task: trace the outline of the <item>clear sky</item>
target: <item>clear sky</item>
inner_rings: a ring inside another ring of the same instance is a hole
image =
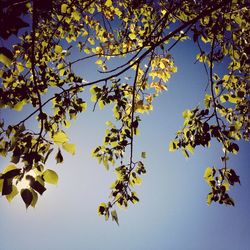
[[[0,204],[0,250],[101,250],[105,249],[114,250],[211,250],[248,250],[250,245],[250,196],[249,143],[240,144],[240,152],[230,160],[229,166],[235,168],[240,177],[242,185],[236,185],[230,192],[236,203],[235,207],[206,204],[206,198],[209,188],[203,179],[204,170],[208,166],[220,166],[221,147],[215,143],[210,149],[198,148],[190,159],[186,160],[180,152],[168,153],[168,143],[175,136],[175,132],[182,126],[182,111],[187,108],[192,108],[201,103],[206,85],[206,76],[202,64],[194,64],[195,58],[195,51],[190,41],[175,48],[173,54],[178,71],[168,82],[169,91],[161,95],[154,104],[154,111],[149,114],[144,115],[140,130],[141,134],[136,139],[135,154],[139,155],[141,151],[147,151],[148,156],[146,160],[147,173],[143,178],[143,184],[136,189],[140,199],[138,204],[132,205],[126,210],[117,209],[119,217],[120,227],[111,221],[105,222],[103,218],[97,215],[97,207],[100,202],[106,201],[110,191],[109,187],[114,177],[112,171],[108,172],[91,157],[91,150],[102,142],[105,128],[104,122],[110,119],[112,114],[108,110],[91,112],[91,106],[85,114],[81,115],[68,131],[72,142],[77,145],[77,152],[75,156],[65,154],[65,162],[57,166],[52,158],[46,165],[59,173],[59,182],[57,186],[49,186],[47,190],[39,200],[36,209],[30,208],[26,211],[25,206],[19,197],[10,204],[2,197]],[[95,75],[87,66],[80,66],[77,70]],[[8,164],[8,160],[0,158],[0,168],[3,169]]]

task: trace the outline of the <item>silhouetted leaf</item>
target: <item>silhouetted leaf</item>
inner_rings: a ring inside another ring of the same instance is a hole
[[[22,189],[21,192],[21,196],[26,206],[27,209],[29,206],[30,206],[33,199],[33,196],[30,190],[28,189]]]

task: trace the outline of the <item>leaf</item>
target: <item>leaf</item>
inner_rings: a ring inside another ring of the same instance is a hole
[[[21,196],[26,206],[27,209],[31,204],[33,199],[33,196],[30,190],[28,189],[22,189],[21,192]]]
[[[61,53],[63,49],[62,46],[58,45],[55,46],[55,51],[57,54]]]
[[[98,105],[101,110],[103,109],[105,105],[103,101],[101,99],[99,102],[98,100]]]
[[[111,7],[113,3],[112,4],[112,0],[107,0],[105,3],[105,4],[107,7]]]
[[[15,176],[20,175],[21,171],[21,169],[11,169],[13,170],[9,170],[9,171],[4,173],[3,175],[2,173],[2,178],[7,179],[11,178],[12,180]]]
[[[98,215],[104,215],[105,210],[106,212],[106,207],[107,207],[106,203],[102,202],[98,207]]]
[[[141,157],[145,159],[146,157],[146,152],[142,152],[141,155]]]
[[[26,103],[26,101],[24,100],[22,101],[21,101],[17,103],[13,106],[13,109],[17,111],[21,111],[23,108],[23,107]]]
[[[211,167],[207,167],[204,173],[204,177],[203,175],[204,179],[208,180],[212,179],[210,178],[213,177],[213,169]]]
[[[58,176],[56,172],[52,170],[48,169],[43,173],[43,177],[44,181],[50,184],[56,185],[58,182]]]
[[[59,149],[57,154],[55,158],[57,162],[58,163],[62,163],[63,161],[63,157],[61,153],[60,149]]]
[[[53,150],[54,149],[49,149],[49,150],[46,155],[43,161],[44,165],[45,164],[49,156]]]
[[[170,152],[174,152],[177,148],[177,141],[171,141],[169,144],[169,150]]]
[[[60,132],[55,133],[52,139],[53,139],[56,144],[59,145],[63,144],[64,143],[68,142],[68,140],[69,140],[67,135],[62,131],[58,131]]]
[[[0,193],[2,193],[3,185],[4,180],[2,179],[0,179]]]
[[[185,157],[185,158],[189,158],[189,154],[188,154],[187,150],[183,149],[182,152]]]
[[[73,13],[72,11],[72,16],[76,21],[80,21],[81,17],[78,11],[74,11]]]
[[[4,47],[0,47],[0,62],[2,63],[8,67],[10,66],[13,58],[13,55],[11,51]]]
[[[210,205],[212,201],[213,197],[213,193],[211,191],[207,196],[207,204]]]
[[[129,36],[130,39],[132,40],[136,39],[136,35],[134,33],[130,33]]]
[[[75,154],[76,149],[75,148],[75,144],[63,143],[63,144],[62,146],[64,150],[73,155]]]
[[[118,218],[116,210],[112,210],[114,211],[111,211],[111,215],[113,222],[115,219],[115,221],[119,227],[119,225]]]
[[[33,196],[32,201],[30,205],[34,208],[37,202],[38,198],[38,197],[37,193],[33,190],[31,188],[30,192],[31,190],[32,196]]]
[[[99,59],[95,62],[97,65],[100,65],[104,62],[100,59]]]
[[[6,195],[6,199],[10,202],[12,201],[15,196],[19,193],[17,187],[13,185],[12,188],[12,192],[10,194]]]
[[[4,179],[3,184],[2,191],[2,195],[4,195],[2,196],[7,195],[11,194],[12,190],[12,179]]]
[[[12,170],[17,169],[16,165],[12,164],[8,165],[2,172],[2,174],[4,174]]]
[[[32,188],[41,195],[42,195],[45,190],[46,192],[46,189],[39,181],[35,180],[36,179],[32,176],[28,175],[27,177],[26,175],[26,179],[30,181],[30,184],[29,184],[31,188]]]
[[[68,5],[66,4],[62,4],[61,7],[61,11],[62,13],[66,13],[67,11]]]

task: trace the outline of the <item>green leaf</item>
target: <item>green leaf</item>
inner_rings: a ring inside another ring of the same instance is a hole
[[[43,177],[44,181],[50,184],[56,185],[58,182],[58,176],[56,172],[52,170],[48,169],[43,173]]]
[[[112,220],[116,222],[119,227],[119,225],[118,218],[116,210],[112,210],[114,211],[111,211],[111,214]]]
[[[75,154],[76,149],[75,148],[75,144],[63,143],[62,146],[64,150],[73,155]]]
[[[141,155],[141,157],[145,159],[146,157],[146,152],[142,152]]]

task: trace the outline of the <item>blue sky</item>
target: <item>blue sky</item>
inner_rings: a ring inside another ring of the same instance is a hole
[[[0,240],[0,250],[99,250],[103,249],[140,250],[208,250],[212,249],[221,250],[248,250],[250,243],[250,219],[249,215],[250,197],[249,143],[240,143],[240,152],[230,160],[229,166],[235,168],[241,179],[242,185],[235,186],[230,192],[236,203],[235,207],[220,206],[216,204],[207,207],[206,198],[209,188],[203,180],[203,173],[207,166],[220,166],[220,157],[222,153],[220,146],[216,143],[209,149],[198,148],[190,159],[186,160],[180,152],[168,153],[168,143],[175,135],[176,130],[181,128],[183,120],[181,114],[183,110],[201,104],[206,86],[206,76],[202,64],[194,64],[195,58],[195,49],[190,41],[175,48],[173,54],[178,71],[170,80],[168,84],[169,91],[160,96],[154,105],[154,111],[143,116],[139,135],[136,139],[135,152],[139,157],[141,151],[146,151],[148,156],[146,160],[147,174],[143,178],[143,184],[136,189],[141,201],[136,205],[132,205],[126,210],[118,210],[120,226],[110,221],[106,222],[97,215],[97,207],[100,202],[106,201],[110,191],[109,187],[114,177],[112,171],[108,172],[91,157],[91,150],[102,142],[105,128],[104,122],[110,119],[112,114],[107,110],[91,112],[91,108],[74,122],[68,132],[72,142],[77,145],[77,152],[75,156],[66,155],[64,164],[56,165],[53,159],[48,161],[47,167],[56,170],[59,175],[59,183],[56,187],[51,185],[40,199],[35,209],[29,208],[27,212],[21,198],[16,198],[10,205],[3,197],[0,203]],[[8,163],[7,159],[0,158],[0,168],[3,169]],[[81,69],[79,64],[77,71],[86,73],[86,65]],[[87,68],[88,72],[94,77],[95,73]]]

